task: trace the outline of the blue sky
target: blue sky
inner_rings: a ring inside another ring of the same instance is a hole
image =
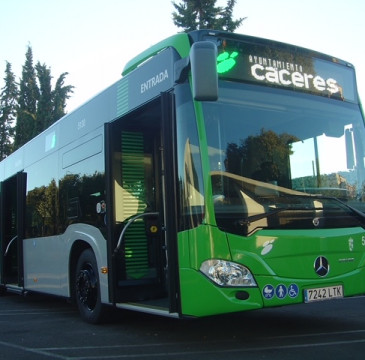
[[[0,0],[0,88],[4,85],[3,80],[6,60],[10,62],[16,77],[20,77],[28,43],[32,46],[34,59],[51,67],[52,74],[55,79],[63,72],[68,72],[67,83],[75,86],[74,93],[68,103],[68,110],[71,111],[105,88],[119,79],[124,66],[128,60],[149,46],[179,31],[173,24],[171,15],[173,8],[170,0]],[[365,46],[364,42],[365,26],[365,2],[357,0],[274,0],[238,0],[234,10],[234,17],[248,17],[236,32],[290,43],[326,53],[352,63],[356,69],[360,97],[365,103]],[[226,4],[225,0],[218,0],[216,4]]]

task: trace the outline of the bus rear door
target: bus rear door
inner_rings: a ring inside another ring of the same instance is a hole
[[[1,183],[1,223],[0,227],[1,237],[0,235],[1,251],[0,259],[1,267],[1,284],[10,289],[19,290],[24,286],[23,277],[23,248],[22,243],[24,238],[25,218],[26,175],[23,171],[6,180]]]

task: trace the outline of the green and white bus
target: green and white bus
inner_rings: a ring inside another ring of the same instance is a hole
[[[347,62],[313,51],[269,40],[218,31],[199,30],[175,35],[149,48],[127,64],[121,79],[76,110],[67,115],[0,163],[1,196],[0,283],[3,291],[47,293],[76,301],[83,320],[94,323],[103,319],[104,311],[109,306],[175,317],[197,317],[361,295],[365,293],[365,146],[364,119],[357,91],[354,67]]]

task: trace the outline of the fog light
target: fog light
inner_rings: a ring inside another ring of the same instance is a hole
[[[249,299],[249,293],[245,291],[238,291],[235,296],[238,300],[245,300]]]

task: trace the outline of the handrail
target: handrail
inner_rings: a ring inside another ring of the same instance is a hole
[[[4,258],[7,254],[12,243],[16,240],[18,236],[17,235],[13,237],[8,244],[5,251],[4,256]]]
[[[136,220],[143,217],[148,216],[158,216],[159,214],[159,212],[149,212],[145,213],[139,214],[129,219],[127,223],[124,227],[119,237],[117,245],[114,251],[114,253],[117,253],[120,249],[124,235],[128,227]]]

